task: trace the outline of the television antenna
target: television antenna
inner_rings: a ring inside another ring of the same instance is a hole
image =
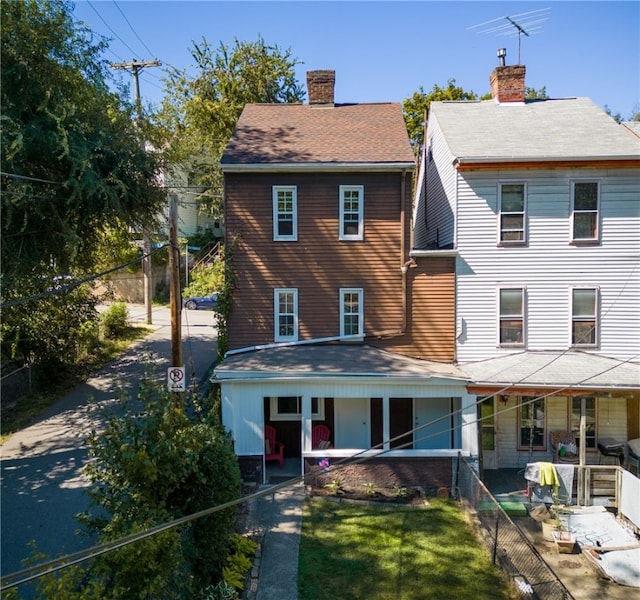
[[[520,64],[521,41],[522,35],[529,36],[533,34],[540,33],[543,24],[549,17],[551,8],[545,8],[514,15],[500,17],[472,26],[467,29],[471,30],[476,29],[478,34],[492,34],[498,36],[502,35],[510,37],[518,36],[518,64]]]

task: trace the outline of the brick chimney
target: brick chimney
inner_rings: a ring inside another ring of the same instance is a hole
[[[493,98],[499,103],[520,102],[524,102],[525,98],[525,72],[526,70],[524,65],[513,65],[511,66],[499,66],[494,69],[490,76],[491,93]]]
[[[317,70],[307,72],[307,87],[310,106],[330,107],[334,106],[335,70]]]

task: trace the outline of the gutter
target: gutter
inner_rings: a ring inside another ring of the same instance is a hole
[[[227,351],[224,356],[224,358],[235,355],[260,350],[271,349],[283,347],[308,345],[321,343],[341,341],[354,341],[363,342],[365,335],[349,335],[347,336],[335,336],[305,340],[300,340],[288,342],[276,342],[267,344],[250,346]]]
[[[222,173],[257,172],[315,172],[319,171],[328,172],[346,172],[350,171],[367,172],[388,172],[399,171],[404,172],[415,168],[414,162],[383,162],[377,163],[365,162],[361,163],[335,162],[284,163],[272,162],[274,163],[265,162],[267,163],[221,164]]]

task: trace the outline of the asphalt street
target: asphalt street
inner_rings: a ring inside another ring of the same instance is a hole
[[[99,427],[99,421],[91,407],[112,403],[120,390],[127,389],[133,390],[143,375],[166,379],[171,359],[171,338],[170,313],[167,308],[154,307],[152,317],[154,332],[128,349],[122,356],[105,367],[93,377],[67,394],[47,410],[35,423],[14,435],[0,447],[1,467],[0,546],[0,572],[4,576],[24,568],[23,560],[33,555],[33,541],[38,550],[53,558],[90,547],[92,540],[79,533],[75,515],[88,507],[88,500],[85,492],[88,483],[80,471],[87,459],[86,436],[92,427]],[[217,332],[214,312],[185,310],[182,314],[182,352],[187,374],[187,386],[205,384],[216,357]],[[142,305],[129,305],[130,320],[145,323],[147,310]]]

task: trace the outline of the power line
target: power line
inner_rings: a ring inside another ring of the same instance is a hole
[[[92,9],[104,24],[115,36],[134,56],[137,54],[116,32],[107,22],[93,5],[91,1],[87,0],[87,3]]]
[[[21,175],[13,173],[1,172],[0,170],[0,176],[8,177],[13,179],[31,181],[35,182],[52,184],[57,185],[64,185],[64,183],[50,180]]]
[[[16,306],[32,301],[48,297],[56,294],[65,293],[74,289],[83,284],[94,280],[137,263],[164,249],[170,244],[164,244],[158,248],[131,261],[117,266],[97,274],[91,275],[75,282],[59,286],[41,293],[27,297],[7,301],[0,304],[0,309]]]
[[[129,21],[124,13],[116,1],[117,0],[113,0],[114,4],[136,37],[144,47],[151,56],[155,55],[148,47],[140,37]]]

